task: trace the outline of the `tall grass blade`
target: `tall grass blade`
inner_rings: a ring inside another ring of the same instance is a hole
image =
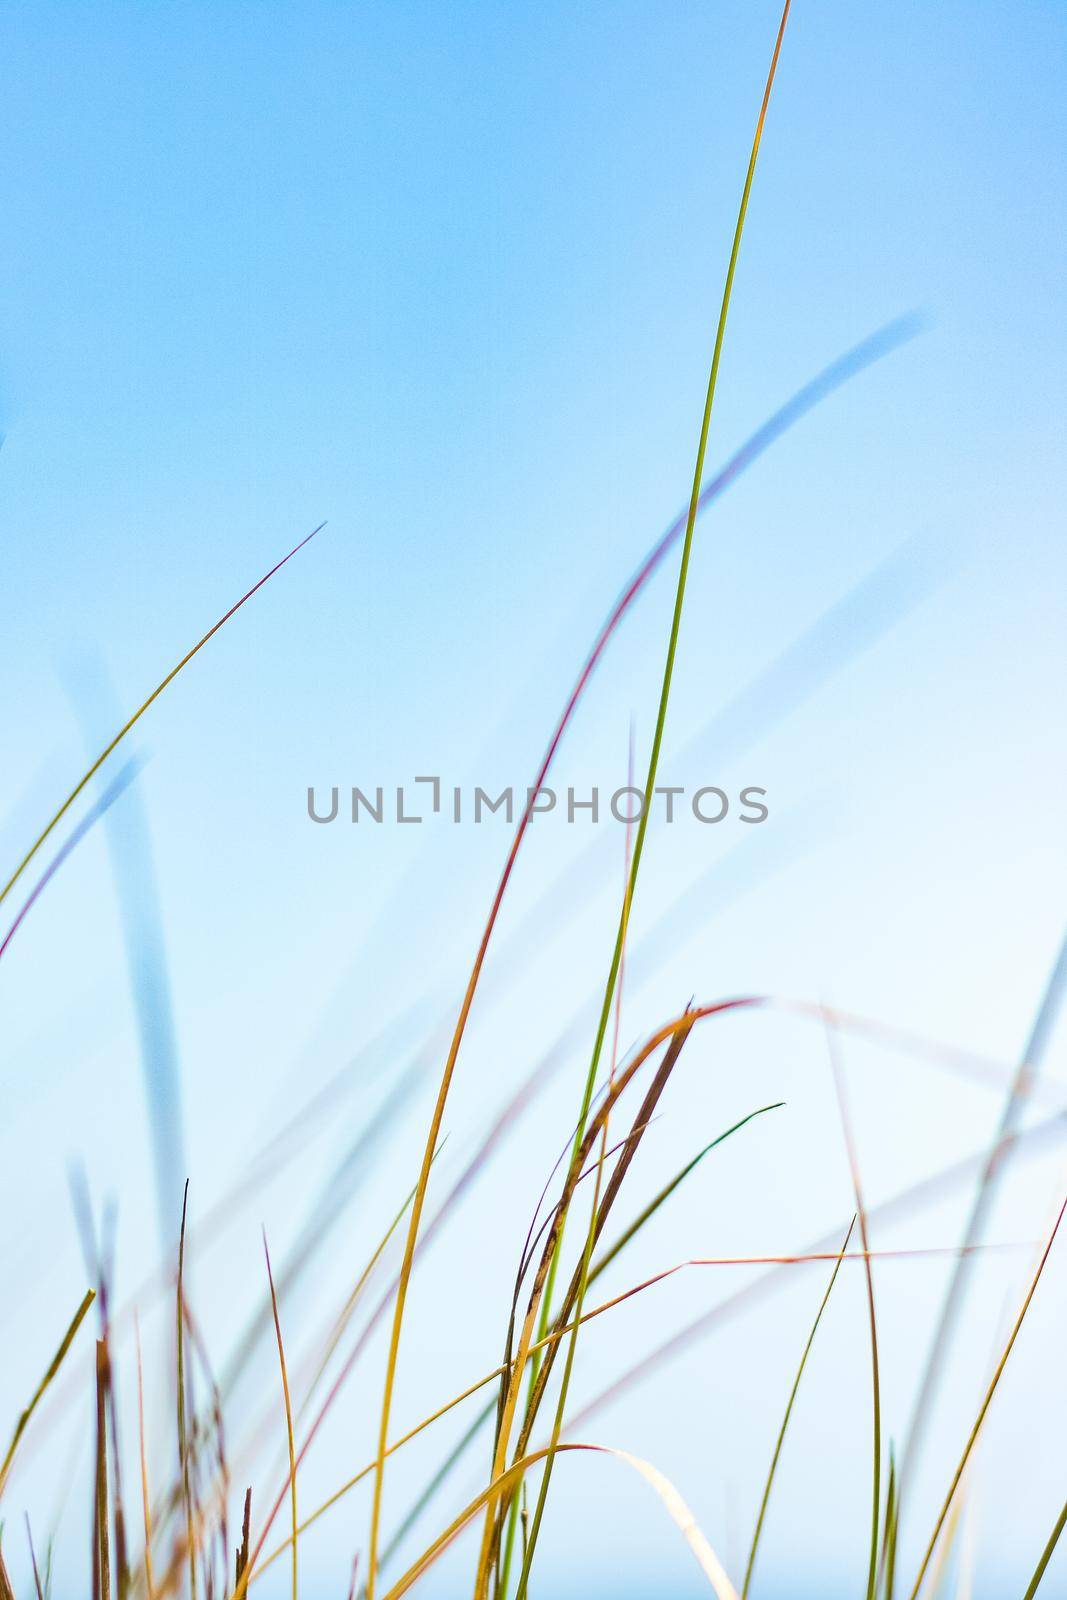
[[[1008,1163],[1009,1139],[1017,1128],[1055,1026],[1067,984],[1067,940],[1065,936],[1047,984],[1020,1061],[1011,1082],[992,1144],[980,1174],[972,1206],[964,1231],[963,1242],[972,1245],[982,1237]],[[900,1485],[901,1499],[920,1449],[949,1346],[959,1318],[970,1276],[970,1258],[964,1253],[955,1264],[949,1278],[914,1404],[901,1462]]]
[[[605,991],[605,997],[582,1101],[578,1128],[583,1129],[595,1080],[625,939],[625,935],[640,868],[664,732],[680,629],[708,438],[732,289],[762,135],[791,3],[785,0],[757,122],[739,209],[723,293],[702,420],[659,703],[645,787],[645,802],[639,819],[629,877]],[[532,1564],[552,1473],[555,1450],[560,1437],[576,1347],[585,1281],[590,1267],[595,1215],[591,1222],[583,1255],[574,1331],[568,1346],[549,1452],[546,1459],[530,1529],[528,1548],[517,1590],[516,1600],[525,1600]],[[481,1600],[484,1584],[476,1582],[476,1600]],[[487,1548],[489,1533],[488,1522],[482,1548]]]

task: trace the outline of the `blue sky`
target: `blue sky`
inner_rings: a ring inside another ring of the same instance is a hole
[[[117,706],[131,708],[250,582],[324,517],[328,528],[206,648],[137,733],[180,1057],[194,1214],[226,1190],[237,1124],[253,1147],[417,997],[433,1019],[454,1004],[506,846],[502,828],[313,829],[303,811],[306,785],[397,783],[425,770],[462,782],[525,783],[592,634],[631,568],[686,499],[728,241],[776,18],[772,7],[714,4],[13,6],[5,14],[0,185],[7,243],[0,264],[2,857],[13,862],[85,763],[79,692],[90,660],[103,662]],[[752,838],[689,826],[650,835],[634,936],[735,847],[745,892],[716,899],[624,1013],[632,1040],[696,995],[767,991],[835,1001],[1009,1062],[1020,1047],[1064,930],[1063,753],[1057,713],[1064,673],[1064,13],[1056,4],[797,6],[787,35],[740,263],[708,460],[718,463],[798,385],[886,319],[918,307],[928,330],[798,425],[699,528],[664,765],[782,651],[900,547],[921,552],[915,605],[721,774],[711,749],[676,781],[766,784],[773,816]],[[5,1310],[1,1408],[14,1413],[82,1280],[65,1164],[83,1155],[96,1193],[117,1196],[124,1288],[139,1282],[154,1252],[152,1183],[133,1020],[104,829],[57,877],[2,962],[0,1164],[24,1203],[0,1216],[0,1248],[18,1292]],[[787,1098],[789,1118],[728,1153],[631,1268],[683,1254],[794,1246],[850,1211],[848,1183],[820,1039],[781,1020],[708,1036],[648,1155],[647,1186],[757,1099]],[[763,1363],[786,1381],[817,1287],[809,1277],[764,1322],[754,1317],[605,1416],[603,1437],[641,1450],[676,1478],[718,1545],[742,1539],[780,1401]],[[492,1360],[502,1325],[497,1257],[524,1224],[570,1119],[584,1068],[581,1049],[418,1284],[398,1403],[407,1418]],[[864,1375],[859,1280],[828,1330],[805,1427],[824,1476],[787,1475],[766,1557],[767,1590],[799,1569],[846,1582],[863,1565]],[[618,884],[610,871],[529,957],[507,1005],[478,1014],[448,1114],[457,1168],[511,1083],[604,978]],[[857,1051],[854,1108],[873,1195],[979,1146],[997,1117],[996,1096]],[[988,1501],[1012,1488],[1011,1534],[979,1522],[988,1569],[1018,1578],[1062,1502],[1046,1408],[1061,1272],[988,1444]],[[647,749],[673,584],[664,573],[627,622],[561,755],[561,782],[622,782],[630,717]],[[283,1240],[315,1183],[400,1065],[389,1046],[295,1173],[282,1174],[201,1269],[206,1318],[220,1348],[261,1285],[258,1223]],[[546,1533],[545,1569],[556,1574],[590,1505],[612,1521],[618,1576],[674,1559],[680,1594],[693,1575],[640,1490],[573,1465]],[[895,1266],[884,1281],[889,1407],[902,1428],[915,1369],[914,1313],[936,1305],[936,1272]],[[975,1337],[946,1397],[929,1475],[936,1492],[981,1371],[1012,1264],[982,1266]],[[722,1290],[687,1278],[621,1319],[603,1363],[620,1367]],[[365,1456],[381,1355],[376,1353],[309,1473],[308,1497]],[[1000,1239],[1036,1237],[1059,1176],[1057,1153],[1022,1171],[995,1229]],[[529,842],[508,912],[514,919],[579,848],[578,830],[548,825]],[[424,1094],[374,1184],[376,1215],[400,1202],[425,1123]],[[362,1502],[308,1546],[308,1568],[334,1584],[366,1527]],[[434,1316],[460,1250],[472,1325]],[[851,1512],[838,1549],[819,1549],[822,1487]],[[949,1242],[958,1214],[946,1208],[886,1243]],[[359,1214],[331,1271],[341,1285],[373,1230]],[[694,1391],[705,1400],[700,1428],[683,1427]]]

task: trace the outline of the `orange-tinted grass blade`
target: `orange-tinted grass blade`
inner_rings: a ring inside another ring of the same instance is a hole
[[[112,782],[77,825],[37,882],[17,914],[0,944],[0,959],[4,955],[16,933],[35,904],[60,868],[97,821],[104,815],[138,774],[144,764],[143,759],[137,757],[126,764]]]
[[[1067,1523],[1067,1502],[1066,1500],[1024,1595],[1024,1600],[1032,1600],[1037,1592],[1060,1537]]]
[[[667,1478],[649,1463],[625,1451],[606,1446],[576,1442],[557,1445],[557,1450],[565,1452],[586,1452],[611,1456],[627,1465],[652,1487],[685,1539],[718,1600],[738,1600],[736,1591],[684,1500]],[[549,1449],[545,1447],[529,1454],[513,1464],[470,1503],[387,1593],[384,1600],[400,1600],[449,1546],[492,1497],[499,1498],[510,1491],[530,1468],[546,1458]]]
[[[746,1566],[741,1593],[741,1600],[747,1600],[764,1522],[778,1464],[794,1405],[806,1365],[819,1325],[833,1289],[855,1225],[855,1217],[850,1225],[809,1333],[793,1383],[775,1445],[756,1521]]]
[[[51,833],[116,748],[155,701],[201,649],[252,596],[325,526],[325,521],[298,543],[242,596],[201,638],[163,679],[115,735],[77,783],[33,843],[0,891],[1,904]]]
[[[289,1479],[291,1510],[292,1542],[292,1598],[297,1600],[298,1588],[297,1555],[297,1539],[298,1517],[295,1449],[293,1427],[292,1408],[281,1327],[266,1235],[264,1230],[263,1241],[270,1290],[271,1306],[276,1334],[284,1404],[289,1458]]]
[[[909,1600],[916,1600],[946,1518],[995,1392],[1035,1293],[1067,1207],[1066,1197],[1060,1210],[1017,1317],[989,1384],[950,1485],[926,1550]]]
[[[151,1506],[148,1481],[144,1407],[143,1368],[139,1321],[135,1315],[135,1339],[138,1405],[138,1428],[144,1540],[144,1568],[147,1600],[154,1600],[154,1585],[152,1559],[152,1529]]]
[[[2,1464],[0,1464],[0,1495],[5,1488],[18,1447],[34,1412],[62,1364],[71,1345],[83,1321],[95,1299],[95,1291],[90,1289],[86,1293],[38,1387],[29,1403],[20,1416]]]

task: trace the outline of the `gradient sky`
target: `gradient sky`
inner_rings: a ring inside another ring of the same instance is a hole
[[[314,828],[304,814],[306,786],[398,784],[423,771],[463,784],[526,783],[592,634],[633,566],[686,499],[723,272],[776,13],[752,2],[614,4],[11,5],[0,22],[2,552],[0,849],[14,864],[110,726],[97,680],[125,714],[258,575],[323,518],[329,525],[199,656],[136,733],[174,1013],[194,1216],[203,1216],[249,1154],[360,1049],[377,1040],[335,1119],[196,1267],[205,1325],[219,1350],[263,1293],[259,1223],[282,1248],[305,1204],[405,1063],[419,1026],[453,1009],[507,845],[504,827]],[[625,995],[624,1040],[635,1041],[689,1000],[747,991],[826,999],[1010,1063],[1018,1055],[1063,934],[1067,889],[1063,825],[1065,285],[1065,13],[1058,3],[855,6],[797,0],[781,62],[737,278],[708,459],[717,464],[803,381],[890,317],[920,309],[927,330],[805,420],[700,524],[665,747],[663,781],[766,785],[773,810],[763,829],[652,829],[635,914],[637,939],[722,860],[653,977]],[[119,1208],[120,1289],[133,1290],[155,1258],[154,1192],[138,1052],[105,828],[97,829],[47,890],[0,966],[2,1417],[16,1414],[84,1281],[66,1176],[72,1158]],[[619,1285],[684,1255],[791,1249],[851,1213],[848,1176],[820,1031],[777,1016],[703,1034],[643,1154],[645,1194],[700,1144],[758,1103],[789,1102],[708,1164],[669,1220],[635,1249]],[[770,1308],[735,1322],[589,1426],[669,1472],[727,1560],[739,1550],[821,1278],[802,1276]],[[497,1359],[515,1243],[575,1113],[587,1048],[580,1033],[558,1079],[417,1276],[396,1404],[403,1424]],[[854,1592],[864,1561],[868,1397],[861,1284],[841,1289],[816,1357],[765,1550],[765,1593]],[[988,1434],[978,1495],[982,1594],[1021,1591],[1063,1495],[1065,1266],[1050,1274]],[[478,1011],[449,1108],[443,1186],[518,1078],[604,980],[623,861],[618,829],[615,868],[570,896],[503,1003]],[[696,1593],[692,1562],[653,1501],[611,1466],[563,1464],[544,1542],[546,1593],[585,1593],[598,1571],[615,1591]],[[1000,1111],[997,1095],[888,1052],[845,1046],[869,1199],[981,1146]],[[764,707],[749,747],[687,744],[820,616],[901,549],[912,603],[887,627],[860,597],[869,646],[778,720]],[[630,716],[645,760],[673,590],[673,561],[627,621],[560,757],[561,783],[624,782]],[[932,1499],[943,1488],[1025,1252],[984,1261],[922,1480]],[[320,1299],[292,1297],[293,1342],[356,1271],[406,1191],[429,1109],[424,1087],[334,1244]],[[889,1429],[900,1436],[944,1266],[904,1264],[881,1275]],[[629,1310],[578,1357],[579,1399],[726,1291],[686,1275]],[[382,1360],[377,1346],[307,1472],[307,1504],[367,1458]],[[592,831],[548,821],[529,838],[500,945]],[[992,1228],[998,1240],[1037,1239],[1061,1176],[1061,1150],[1021,1166]],[[367,1525],[356,1500],[307,1544],[308,1580],[338,1590]],[[961,1196],[879,1242],[950,1244]],[[17,1484],[43,1526],[58,1480],[42,1454]],[[81,1521],[70,1507],[57,1579],[75,1593]],[[391,1507],[435,1460],[433,1450],[389,1479]],[[1047,1062],[1062,1078],[1062,1029]]]

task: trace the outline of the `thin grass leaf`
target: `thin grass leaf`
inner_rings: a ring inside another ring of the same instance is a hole
[[[94,1290],[90,1289],[86,1293],[30,1402],[21,1414],[0,1469],[0,1496],[6,1486],[12,1465],[21,1440],[37,1407],[60,1368],[81,1325],[96,1297]]]
[[[298,1590],[297,1555],[297,1541],[298,1518],[295,1446],[294,1440],[292,1408],[281,1327],[266,1235],[264,1230],[263,1238],[273,1317],[275,1327],[284,1403],[288,1446],[292,1536],[292,1600],[297,1600]]]
[[[1067,1502],[1066,1500],[1024,1595],[1024,1600],[1033,1600],[1041,1583],[1050,1560],[1067,1523]]]
[[[605,989],[605,998],[584,1091],[579,1126],[583,1128],[595,1081],[614,988],[617,981],[628,922],[639,873],[667,715],[710,426],[734,278],[762,134],[792,1],[785,0],[757,123],[740,204],[722,298],[703,415],[659,703],[645,787],[645,803],[640,814],[620,924]],[[525,1600],[536,1546],[552,1474],[555,1450],[561,1433],[576,1347],[585,1287],[591,1260],[596,1219],[594,1213],[583,1252],[574,1330],[567,1350],[551,1440],[530,1529],[528,1548],[517,1590],[516,1600]],[[475,1585],[476,1600],[482,1600],[484,1588],[480,1572]],[[486,1551],[490,1535],[488,1518],[482,1546]]]
[[[109,742],[72,790],[26,852],[22,859],[0,891],[1,905],[38,851],[108,758],[155,701],[201,649],[254,594],[324,527],[323,522],[296,545],[278,562],[221,617],[164,678]]]
[[[185,1361],[184,1357],[185,1335],[184,1266],[189,1182],[185,1181],[180,1231],[176,1295],[177,1423],[181,1488],[185,1516],[190,1598],[196,1600],[197,1591],[196,1570],[196,1543],[194,1537],[194,1513],[190,1469],[190,1455],[186,1415],[187,1401]]]
[[[747,1600],[762,1531],[779,1460],[795,1402],[808,1358],[821,1320],[837,1278],[855,1223],[855,1218],[850,1225],[809,1333],[797,1370],[776,1441],[757,1517],[747,1561],[741,1593],[741,1600]]]

